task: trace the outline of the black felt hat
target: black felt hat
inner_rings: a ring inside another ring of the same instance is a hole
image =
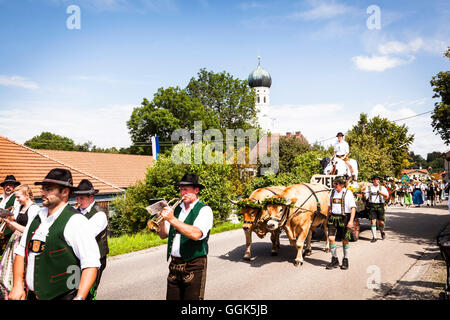
[[[82,179],[79,184],[76,190],[73,194],[75,196],[89,195],[93,195],[99,192],[99,190],[95,189],[94,188],[91,182],[87,179]]]
[[[375,179],[379,179],[381,182],[382,178],[380,176],[375,174],[375,175],[372,176],[371,180],[373,181]]]
[[[73,186],[73,184],[72,175],[70,171],[66,169],[56,168],[50,171],[44,179],[43,181],[33,183],[36,185],[55,184],[67,187],[73,190],[77,188]]]
[[[334,178],[333,183],[338,183],[346,185],[344,184],[346,184],[346,180],[344,176],[338,176]]]
[[[199,180],[197,175],[195,174],[185,174],[182,179],[182,180],[176,185],[180,187],[183,186],[192,186],[197,187],[201,189],[205,188],[204,187],[203,185],[199,183]]]
[[[12,184],[16,186],[20,185],[21,183],[18,181],[16,179],[14,175],[7,175],[4,181],[1,183],[0,184],[1,187],[5,187],[3,186],[7,184]]]
[[[336,137],[343,136],[345,135],[341,132],[340,132],[338,133],[337,133]]]

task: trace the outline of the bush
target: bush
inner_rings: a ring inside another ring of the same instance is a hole
[[[146,177],[145,183],[140,183],[127,189],[125,195],[117,198],[112,202],[112,206],[114,213],[111,218],[111,223],[112,235],[117,236],[127,233],[132,234],[144,230],[150,217],[145,208],[149,203],[149,199],[163,198],[168,201],[174,198],[180,198],[179,188],[176,185],[186,173],[194,173],[198,175],[200,182],[206,187],[199,194],[199,199],[211,207],[214,215],[214,223],[215,225],[226,220],[232,210],[232,206],[226,199],[227,196],[232,198],[235,197],[235,190],[241,188],[236,181],[238,181],[237,173],[234,169],[232,165],[218,164],[194,164],[190,165],[173,163],[169,157],[162,156],[158,160],[153,168],[149,168]]]

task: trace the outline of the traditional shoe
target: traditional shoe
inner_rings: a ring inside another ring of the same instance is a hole
[[[332,257],[331,263],[326,266],[326,269],[331,269],[339,267],[339,261],[337,257]]]
[[[383,241],[386,237],[385,232],[383,231],[381,231],[381,236]]]
[[[341,267],[339,267],[343,270],[347,270],[349,266],[348,264],[348,260],[347,258],[343,258]]]
[[[369,242],[373,243],[377,241],[377,238],[374,238]]]

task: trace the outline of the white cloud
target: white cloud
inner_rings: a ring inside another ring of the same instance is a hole
[[[312,2],[313,8],[305,11],[296,12],[290,15],[290,18],[294,19],[303,20],[319,20],[328,19],[351,12],[353,8],[346,5],[333,2],[329,3],[330,2],[314,1]]]
[[[10,86],[19,87],[27,89],[38,89],[39,85],[35,82],[28,79],[24,77],[18,76],[10,76],[0,75],[0,85],[6,86]]]
[[[265,8],[267,5],[263,3],[255,1],[250,1],[252,2],[243,2],[239,4],[239,8],[244,11],[250,10],[253,9],[258,9]]]
[[[88,108],[84,109],[69,107],[62,107],[54,105],[50,103],[43,106],[41,103],[29,109],[21,109],[17,108],[2,110],[2,117],[0,117],[0,130],[1,134],[17,142],[22,143],[43,131],[47,131],[71,138],[77,143],[83,143],[90,141],[98,147],[127,147],[131,145],[131,142],[126,124],[132,112],[134,105],[110,105],[100,108]]]
[[[367,56],[357,56],[352,58],[352,60],[358,69],[365,71],[372,71],[381,72],[401,65],[408,64],[414,61],[416,57],[411,56],[407,59],[402,59],[394,57],[386,56],[382,56],[372,55],[371,57]]]
[[[324,104],[302,105],[287,104],[285,105],[274,105],[270,106],[270,114],[273,115],[273,127],[272,132],[284,134],[287,132],[295,132],[300,131],[311,144],[320,140],[325,147],[332,145],[336,141],[335,137],[337,132],[346,132],[352,128],[359,120],[359,112],[350,111],[344,104]],[[440,137],[434,134],[432,130],[430,114],[413,117],[425,111],[419,111],[417,112],[413,109],[422,108],[431,101],[430,97],[420,99],[377,103],[367,112],[369,117],[381,116],[392,121],[412,117],[412,118],[395,122],[399,125],[405,124],[408,128],[410,134],[414,134],[415,139],[410,148],[415,154],[419,154],[425,157],[429,153],[436,151],[444,152],[448,149],[445,145]]]
[[[407,119],[395,122],[399,125],[407,125],[409,134],[414,134],[414,140],[409,149],[416,154],[419,154],[426,159],[427,154],[436,151],[444,152],[448,149],[441,138],[433,132],[431,125],[431,114],[416,116],[423,112],[417,112],[409,107],[424,104],[424,102],[430,98],[424,98],[419,100],[407,101],[403,101],[395,103],[383,103],[377,104],[372,108],[368,114],[370,118],[377,116],[389,119],[391,121],[407,118]]]
[[[284,134],[286,132],[295,132],[300,131],[310,143],[325,140],[324,145],[334,144],[334,140],[327,140],[336,136],[336,133],[340,131],[344,132],[349,129],[357,122],[359,114],[350,114],[345,111],[345,107],[341,104],[327,104],[297,105],[289,104],[287,105],[274,105],[270,106],[270,114],[274,115],[273,127],[272,131]]]
[[[418,51],[420,49],[424,46],[424,42],[422,38],[418,38],[406,43],[404,43],[396,41],[391,41],[384,44],[379,45],[378,50],[381,54],[385,55],[392,54],[405,54]]]

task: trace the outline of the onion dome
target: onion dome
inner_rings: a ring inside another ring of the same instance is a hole
[[[253,88],[256,87],[265,87],[270,88],[272,83],[272,80],[270,74],[264,69],[260,66],[260,57],[258,57],[259,62],[257,67],[254,71],[249,74],[248,78],[249,86]]]

